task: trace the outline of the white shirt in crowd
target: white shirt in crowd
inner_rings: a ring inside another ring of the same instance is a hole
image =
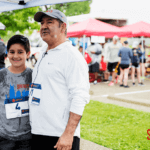
[[[105,60],[106,60],[111,63],[118,62],[119,62],[120,58],[119,59],[118,53],[120,49],[122,46],[123,45],[119,42],[118,41],[115,45],[112,41],[111,43],[107,43],[105,47]]]
[[[100,61],[100,55],[93,54],[90,52],[100,52],[101,51],[102,53],[102,46],[100,44],[96,43],[97,44],[91,45],[87,48],[88,55],[89,54],[92,59],[92,62],[89,64],[91,65],[97,62],[98,64]]]

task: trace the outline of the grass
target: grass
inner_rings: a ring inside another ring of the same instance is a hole
[[[84,113],[81,122],[81,138],[85,139],[106,147],[110,148],[114,150],[150,150],[150,140],[147,140],[147,130],[150,129],[150,113],[139,111],[132,109],[122,107],[110,104],[107,104],[91,100],[89,104],[85,107]]]

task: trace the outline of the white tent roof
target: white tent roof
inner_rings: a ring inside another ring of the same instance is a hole
[[[49,5],[58,4],[72,2],[85,1],[87,0],[0,0],[0,12],[2,12],[14,10],[21,9],[25,8],[38,6]],[[20,5],[17,3],[22,2],[24,1],[26,4],[24,5]]]
[[[79,22],[84,21],[90,18],[95,18],[93,19],[97,18],[101,19],[99,18],[104,19],[125,19],[127,18],[122,18],[122,16],[117,15],[119,16],[111,16],[108,14],[94,13],[90,13],[88,14],[84,14],[76,16],[67,17],[68,22]]]

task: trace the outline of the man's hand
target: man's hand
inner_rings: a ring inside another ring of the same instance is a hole
[[[60,137],[58,141],[54,147],[55,148],[57,148],[57,150],[71,150],[72,149],[73,139],[73,135],[69,134],[67,134],[64,132],[61,137]]]
[[[74,133],[79,122],[81,118],[81,116],[77,114],[70,112],[70,116],[68,122],[68,123],[64,132],[61,137],[60,137],[58,141],[54,147],[55,148],[57,148],[57,150],[70,150],[72,149],[73,139]]]
[[[95,54],[95,52],[91,51],[92,54]]]

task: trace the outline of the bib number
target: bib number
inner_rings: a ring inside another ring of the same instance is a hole
[[[16,109],[20,110],[19,103],[16,104]]]

